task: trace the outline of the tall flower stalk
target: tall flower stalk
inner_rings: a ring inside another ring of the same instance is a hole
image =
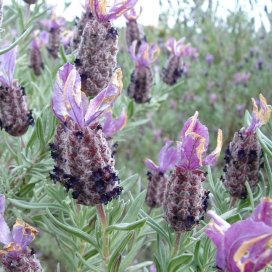
[[[145,159],[145,165],[150,169],[147,173],[148,181],[148,185],[146,199],[146,204],[151,208],[156,208],[162,206],[164,200],[164,196],[168,181],[169,178],[166,172],[171,169],[175,166],[177,159],[177,153],[176,149],[172,146],[174,142],[170,141],[167,141],[161,150],[159,156],[159,166],[149,159]]]
[[[173,172],[169,179],[164,202],[164,209],[167,220],[174,230],[178,232],[190,231],[202,218],[207,208],[208,202],[207,202],[209,192],[204,190],[202,184],[206,180],[204,172],[201,167],[205,165],[214,165],[221,150],[222,144],[222,130],[218,131],[217,147],[211,154],[206,155],[209,144],[209,133],[207,127],[202,124],[198,119],[198,111],[195,115],[188,119],[181,132],[181,142],[177,142],[177,149],[178,159]]]
[[[14,76],[16,64],[16,60],[17,48],[15,48],[1,56],[0,77],[0,128],[2,128],[8,133],[13,136],[21,136],[27,132],[29,125],[32,125],[34,122],[31,112],[28,108],[26,96],[25,91],[23,87],[19,85],[18,81],[14,79]]]
[[[81,92],[81,83],[79,74],[72,64],[67,63],[59,70],[56,81],[52,101],[52,109],[57,118],[61,121],[58,127],[54,142],[51,146],[52,156],[55,162],[55,166],[51,176],[53,180],[61,182],[65,186],[67,190],[73,189],[73,196],[79,204],[88,205],[106,204],[114,198],[117,198],[123,189],[119,186],[119,179],[114,166],[115,162],[110,148],[99,123],[99,118],[110,108],[114,101],[120,94],[122,90],[122,73],[119,68],[115,74],[114,79],[110,85],[89,102],[85,94]]]
[[[258,128],[267,123],[271,115],[271,110],[267,104],[266,99],[260,94],[260,111],[258,108],[256,99],[252,99],[253,109],[252,119],[249,127],[240,129],[239,131],[235,133],[232,142],[228,146],[225,152],[225,161],[226,163],[224,169],[225,174],[223,180],[226,187],[233,198],[246,198],[247,196],[246,181],[248,183],[252,190],[254,190],[258,183],[259,178],[258,175],[261,164],[262,150],[256,134]]]
[[[117,65],[116,57],[118,49],[117,45],[118,41],[118,35],[117,30],[113,27],[111,22],[126,12],[136,4],[138,0],[115,1],[114,5],[108,10],[108,1],[91,0],[86,3],[86,14],[82,19],[85,23],[81,38],[76,61],[75,63],[78,71],[81,77],[82,85],[82,91],[89,96],[94,96],[108,86],[111,80]]]
[[[155,62],[160,52],[159,47],[155,44],[150,45],[143,41],[138,51],[137,48],[137,41],[134,41],[130,49],[130,54],[132,59],[135,63],[135,68],[131,75],[131,80],[130,84],[128,88],[128,96],[134,99],[138,103],[144,103],[149,102],[151,98],[151,94],[153,83],[153,73],[151,67],[152,63]]]

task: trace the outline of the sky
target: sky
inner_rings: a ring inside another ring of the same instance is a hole
[[[250,0],[254,3],[254,10],[250,5],[249,0],[214,0],[214,5],[218,5],[217,12],[218,16],[222,18],[226,18],[230,12],[235,10],[237,1],[240,5],[250,16],[255,18],[256,29],[260,27],[262,22],[267,29],[269,28],[269,22],[265,14],[264,9],[265,4],[271,13],[272,5],[271,1],[265,0]],[[46,0],[47,3],[53,6],[55,5],[57,14],[63,16],[68,20],[73,20],[74,17],[80,16],[83,10],[82,6],[85,2],[85,0]],[[159,0],[139,0],[137,6],[142,6],[143,11],[139,19],[139,23],[145,25],[152,25],[156,26],[158,24],[158,20],[161,9],[159,2]],[[165,9],[169,7],[169,2],[171,2],[171,7],[174,11],[178,6],[178,2],[182,3],[184,0],[161,0]],[[122,17],[116,20],[115,23],[116,26],[121,26],[125,25],[125,20],[122,15]],[[71,2],[71,5],[63,12],[66,2]],[[9,4],[12,0],[4,0],[4,3]],[[171,26],[171,17],[169,22]],[[208,0],[205,1],[208,3]]]

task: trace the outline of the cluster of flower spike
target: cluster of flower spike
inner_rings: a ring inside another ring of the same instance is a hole
[[[258,175],[261,164],[262,150],[260,144],[257,139],[256,130],[266,123],[267,123],[271,115],[271,110],[267,104],[266,99],[260,94],[260,112],[258,108],[256,101],[252,98],[253,106],[253,114],[251,123],[248,128],[243,128],[238,132],[236,132],[232,141],[228,146],[225,152],[225,158],[226,164],[224,168],[225,175],[222,178],[226,187],[234,198],[245,198],[247,195],[246,182],[248,182],[252,190],[258,185]]]
[[[106,204],[113,199],[119,196],[122,189],[119,185],[119,180],[114,165],[114,160],[111,149],[103,132],[103,127],[98,123],[98,118],[102,116],[105,111],[109,109],[116,98],[120,95],[122,88],[122,73],[120,69],[117,69],[114,77],[112,83],[89,102],[85,94],[81,90],[81,83],[80,76],[75,67],[71,64],[66,64],[59,70],[53,93],[52,106],[55,115],[61,121],[58,127],[54,142],[51,146],[52,157],[55,162],[55,166],[51,174],[51,178],[62,183],[68,189],[73,189],[73,197],[77,199],[78,203],[86,205],[94,205],[102,203]],[[104,123],[104,130],[107,131],[107,135],[111,135],[122,128],[127,118],[121,118],[122,121],[116,122],[108,117]]]
[[[36,256],[29,247],[30,243],[34,240],[36,235],[39,234],[37,230],[24,222],[18,219],[13,227],[12,232],[9,228],[4,218],[5,204],[5,195],[0,195],[0,243],[4,246],[2,251],[0,249],[0,259],[3,266],[7,272],[24,272],[28,271],[37,272],[42,272],[43,270],[39,261]]]
[[[151,207],[158,207],[163,203],[166,218],[170,225],[178,232],[187,231],[191,230],[202,218],[207,208],[208,202],[208,196],[209,192],[204,190],[202,184],[206,180],[204,171],[200,168],[204,165],[214,165],[221,150],[222,144],[222,130],[218,131],[218,141],[216,149],[210,154],[206,155],[209,143],[209,135],[207,127],[200,123],[197,111],[194,116],[188,119],[181,132],[181,142],[177,142],[177,149],[171,147],[172,142],[167,142],[160,153],[159,160],[160,166],[155,165],[151,160],[146,160],[146,164],[151,171],[148,175],[149,181],[146,203]],[[165,175],[166,171],[173,168],[173,172],[169,176]]]
[[[16,58],[16,53],[17,51],[16,48],[12,50],[1,56],[1,60],[0,91],[0,128],[6,129],[6,132],[13,136],[20,136],[27,132],[28,127],[34,123],[31,113],[28,108],[27,104],[26,95],[23,87],[18,84],[16,80],[13,79],[14,75]]]
[[[100,91],[108,86],[116,68],[117,62],[116,57],[118,49],[117,45],[118,39],[118,34],[116,29],[112,26],[111,21],[122,15],[122,14],[126,12],[136,4],[137,0],[116,1],[113,7],[107,12],[107,1],[91,0],[86,2],[86,10],[81,19],[78,25],[78,29],[75,34],[73,41],[74,47],[79,43],[78,52],[75,63],[82,80],[82,91],[86,93],[86,95],[93,96],[97,95]],[[79,34],[82,35],[79,42]]]

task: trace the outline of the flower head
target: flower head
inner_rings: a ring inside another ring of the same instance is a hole
[[[125,17],[128,21],[133,20],[137,20],[141,14],[142,12],[142,7],[139,8],[141,9],[137,12],[135,8],[132,8],[124,14]]]
[[[260,271],[272,262],[272,252],[271,248],[272,236],[272,199],[265,198],[256,208],[251,216],[245,220],[242,220],[231,225],[224,220],[213,211],[209,211],[208,214],[212,217],[214,221],[210,223],[206,231],[206,233],[213,242],[217,248],[217,253],[216,262],[218,267],[225,271],[242,272],[253,272]]]
[[[130,49],[130,54],[133,61],[135,62],[137,67],[149,67],[157,58],[160,52],[159,46],[155,44],[149,45],[148,43],[144,42],[143,41],[137,53],[136,52],[137,41],[134,41],[131,46]]]
[[[167,141],[161,150],[159,154],[159,158],[158,159],[159,165],[156,165],[152,160],[148,159],[145,160],[145,163],[148,168],[156,172],[160,173],[164,173],[168,170],[174,167],[177,161],[178,156],[176,148],[173,147],[173,141]]]
[[[81,81],[80,76],[74,66],[74,65],[67,63],[59,69],[56,82],[54,87],[54,91],[52,101],[52,108],[55,115],[60,121],[64,122],[68,119],[71,119],[81,127],[86,127],[98,119],[104,112],[110,108],[115,100],[120,94],[122,90],[122,73],[120,69],[117,69],[113,78],[112,83],[89,102],[85,94],[81,90]]]
[[[112,6],[108,9],[109,4],[108,2],[110,1],[106,0],[90,0],[90,8],[92,12],[96,17],[99,21],[104,21],[113,20],[119,17],[135,6],[138,0],[115,0]]]
[[[268,122],[271,116],[271,109],[268,105],[265,97],[261,94],[260,95],[260,109],[259,111],[258,106],[256,100],[253,98],[252,97],[253,111],[252,118],[250,126],[246,129],[245,133],[248,134],[255,133],[257,129]]]
[[[206,56],[206,61],[208,65],[211,65],[212,64],[214,60],[214,56],[212,54],[208,53]]]
[[[31,43],[32,48],[39,49],[46,45],[48,42],[48,32],[44,31],[42,31],[42,32],[38,34],[39,33],[35,33],[35,36]]]
[[[13,227],[12,232],[9,228],[4,218],[5,204],[5,196],[0,194],[0,243],[4,245],[4,249],[0,251],[0,257],[11,254],[18,255],[27,248],[29,244],[33,241],[38,233],[38,231],[34,228],[22,221],[18,219]]]
[[[208,155],[206,155],[209,143],[209,135],[208,128],[201,123],[198,119],[198,112],[196,112],[195,115],[188,119],[183,128],[180,135],[182,141],[178,143],[178,157],[179,155],[177,166],[186,169],[196,169],[204,165],[214,165],[220,153],[222,146],[222,132],[219,128],[218,132],[217,147],[213,152]]]
[[[11,87],[13,82],[15,69],[16,64],[16,60],[17,48],[15,48],[0,56],[0,82],[3,86],[7,87]]]
[[[106,138],[112,138],[114,134],[115,134],[120,131],[126,126],[127,120],[127,115],[125,111],[122,112],[119,118],[113,118],[113,115],[111,111],[105,113],[105,119],[102,130]]]
[[[249,80],[251,76],[252,75],[248,72],[239,72],[234,75],[234,80],[235,84],[247,84],[247,83]]]
[[[166,43],[166,48],[173,54],[177,57],[191,57],[195,58],[198,57],[198,51],[195,47],[194,49],[190,44],[185,44],[185,38],[183,38],[178,41],[176,41],[176,39],[172,37],[173,38],[169,38],[169,39]]]

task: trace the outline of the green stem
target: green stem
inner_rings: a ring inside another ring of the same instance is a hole
[[[172,252],[172,257],[173,257],[177,256],[179,252],[180,244],[182,236],[182,233],[181,232],[177,232],[176,235],[175,245]]]
[[[102,252],[104,261],[107,268],[109,261],[110,257],[109,238],[107,231],[106,232],[108,225],[108,220],[104,205],[102,204],[97,204],[96,207],[99,220],[101,225],[102,235]]]

